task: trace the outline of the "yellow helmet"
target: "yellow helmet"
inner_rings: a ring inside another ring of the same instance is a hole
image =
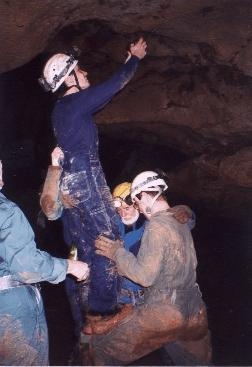
[[[124,200],[129,194],[130,196],[131,183],[127,182],[123,182],[115,187],[112,194],[113,198],[118,197],[119,197]]]
[[[118,208],[119,207],[123,204],[121,203],[124,202],[128,205],[132,205],[132,202],[130,194],[131,187],[131,183],[129,182],[123,182],[115,187],[112,194],[114,200],[114,206]]]

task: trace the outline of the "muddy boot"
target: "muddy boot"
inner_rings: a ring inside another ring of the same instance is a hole
[[[83,329],[83,333],[88,334],[101,334],[109,332],[111,330],[130,314],[131,314],[133,310],[133,306],[131,305],[125,304],[119,310],[116,314],[105,316],[88,316],[87,318],[87,322]]]

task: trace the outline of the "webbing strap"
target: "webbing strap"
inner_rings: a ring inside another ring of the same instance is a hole
[[[3,290],[10,289],[8,288],[13,288],[21,286],[26,285],[26,284],[14,279],[12,275],[8,275],[6,276],[0,277],[0,291]]]

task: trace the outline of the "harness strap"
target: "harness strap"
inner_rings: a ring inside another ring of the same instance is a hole
[[[8,275],[6,276],[0,277],[0,291],[4,290],[21,286],[28,285],[28,284],[23,283],[15,279],[14,278],[12,275]]]

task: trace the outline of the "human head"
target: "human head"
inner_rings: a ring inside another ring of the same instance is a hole
[[[163,178],[157,172],[151,171],[143,171],[135,177],[132,182],[131,189],[131,196],[133,203],[135,200],[138,204],[139,208],[145,215],[149,215],[154,204],[160,195],[166,190],[167,190],[168,186]],[[142,203],[142,197],[145,192],[146,194],[144,199]]]
[[[115,187],[112,194],[113,198],[114,205],[117,211],[121,218],[122,222],[126,225],[131,225],[136,222],[139,216],[139,211],[135,208],[131,199],[130,191],[131,185],[131,183],[127,182],[123,182]]]
[[[47,62],[44,67],[41,78],[39,78],[39,83],[43,86],[46,91],[50,91],[54,92],[58,90],[58,89],[73,70],[79,61],[72,55],[68,55],[61,53],[59,53],[52,56]]]

